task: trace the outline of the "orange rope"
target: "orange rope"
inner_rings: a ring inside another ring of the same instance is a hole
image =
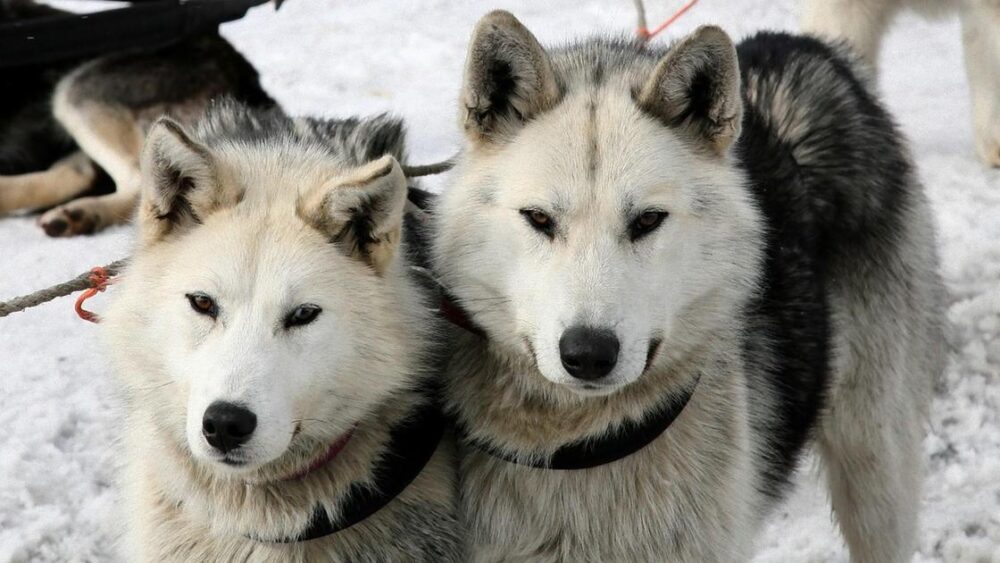
[[[698,0],[688,0],[684,5],[657,27],[651,31],[645,26],[645,14],[641,1],[635,2],[639,11],[639,25],[637,31],[640,40],[644,41],[648,41],[667,28],[687,12],[691,8],[696,4]]]
[[[113,281],[107,269],[103,267],[96,267],[91,270],[89,280],[90,278],[91,287],[87,289],[77,298],[74,308],[78,316],[82,319],[90,322],[97,323],[101,321],[97,314],[83,308],[85,301],[93,297],[99,292],[103,292]]]

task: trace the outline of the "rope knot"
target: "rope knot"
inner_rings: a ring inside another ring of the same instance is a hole
[[[78,316],[82,319],[90,322],[97,323],[101,321],[97,314],[83,308],[83,304],[98,293],[104,291],[113,281],[107,268],[98,266],[91,269],[89,276],[90,287],[83,292],[77,299],[74,308]]]

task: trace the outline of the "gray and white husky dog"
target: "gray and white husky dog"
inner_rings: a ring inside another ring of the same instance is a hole
[[[126,396],[124,492],[127,509],[127,561],[460,561],[465,538],[457,518],[456,459],[428,378],[435,324],[416,280],[411,279],[402,227],[407,184],[402,171],[403,133],[400,121],[385,117],[337,121],[293,120],[278,114],[221,103],[192,131],[165,117],[152,127],[142,155],[141,202],[138,213],[139,243],[105,321],[108,343]]]
[[[466,142],[454,180],[437,205],[433,257],[436,273],[474,329],[457,335],[447,367],[446,403],[462,431],[461,489],[474,557],[486,561],[738,561],[748,559],[760,524],[781,497],[806,445],[814,441],[824,462],[835,514],[855,562],[906,561],[914,549],[922,470],[921,442],[932,382],[943,366],[941,294],[932,221],[902,138],[848,54],[809,38],[764,32],[735,46],[720,28],[704,26],[666,49],[601,37],[547,50],[508,12],[492,12],[477,24],[471,41],[460,102]]]

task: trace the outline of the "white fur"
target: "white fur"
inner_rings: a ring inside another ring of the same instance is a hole
[[[742,270],[755,260],[754,251],[725,243],[757,229],[756,214],[737,187],[743,180],[728,167],[693,150],[672,132],[640,116],[624,85],[610,85],[600,95],[596,120],[589,124],[587,93],[562,101],[558,110],[541,115],[521,132],[518,143],[468,154],[459,174],[464,189],[448,191],[442,198],[441,268],[445,284],[498,331],[496,345],[535,355],[544,378],[583,394],[607,394],[636,380],[642,372],[651,340],[663,338],[668,355],[679,312],[733,276],[751,284]],[[611,329],[622,344],[617,366],[599,388],[589,389],[566,372],[559,359],[558,340],[567,327],[579,324]],[[628,223],[646,208],[670,212],[661,228],[634,244],[626,239]],[[590,126],[600,131],[602,157],[615,163],[601,168],[600,176],[590,184],[586,175]],[[532,229],[518,210],[533,207],[544,209],[558,225],[554,243]],[[702,217],[692,194],[709,191],[718,202],[719,210],[740,219],[721,225]],[[484,209],[477,199],[482,192],[493,192],[497,202]],[[469,285],[467,275],[452,276],[450,272],[472,272],[477,284]],[[707,260],[706,248],[726,255]],[[478,252],[457,252],[457,248],[475,246]],[[490,295],[482,295],[483,288],[494,288]],[[664,163],[661,154],[676,155]],[[517,246],[509,246],[513,232]]]

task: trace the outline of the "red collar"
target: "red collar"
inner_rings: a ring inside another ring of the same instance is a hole
[[[443,318],[452,324],[482,338],[486,338],[486,333],[470,319],[467,313],[459,306],[446,294],[441,296],[440,307],[440,312]]]
[[[302,470],[282,480],[287,481],[299,480],[330,463],[344,448],[350,440],[353,435],[355,428],[351,428],[350,430],[339,437],[334,441],[323,455],[313,461],[309,466]]]

